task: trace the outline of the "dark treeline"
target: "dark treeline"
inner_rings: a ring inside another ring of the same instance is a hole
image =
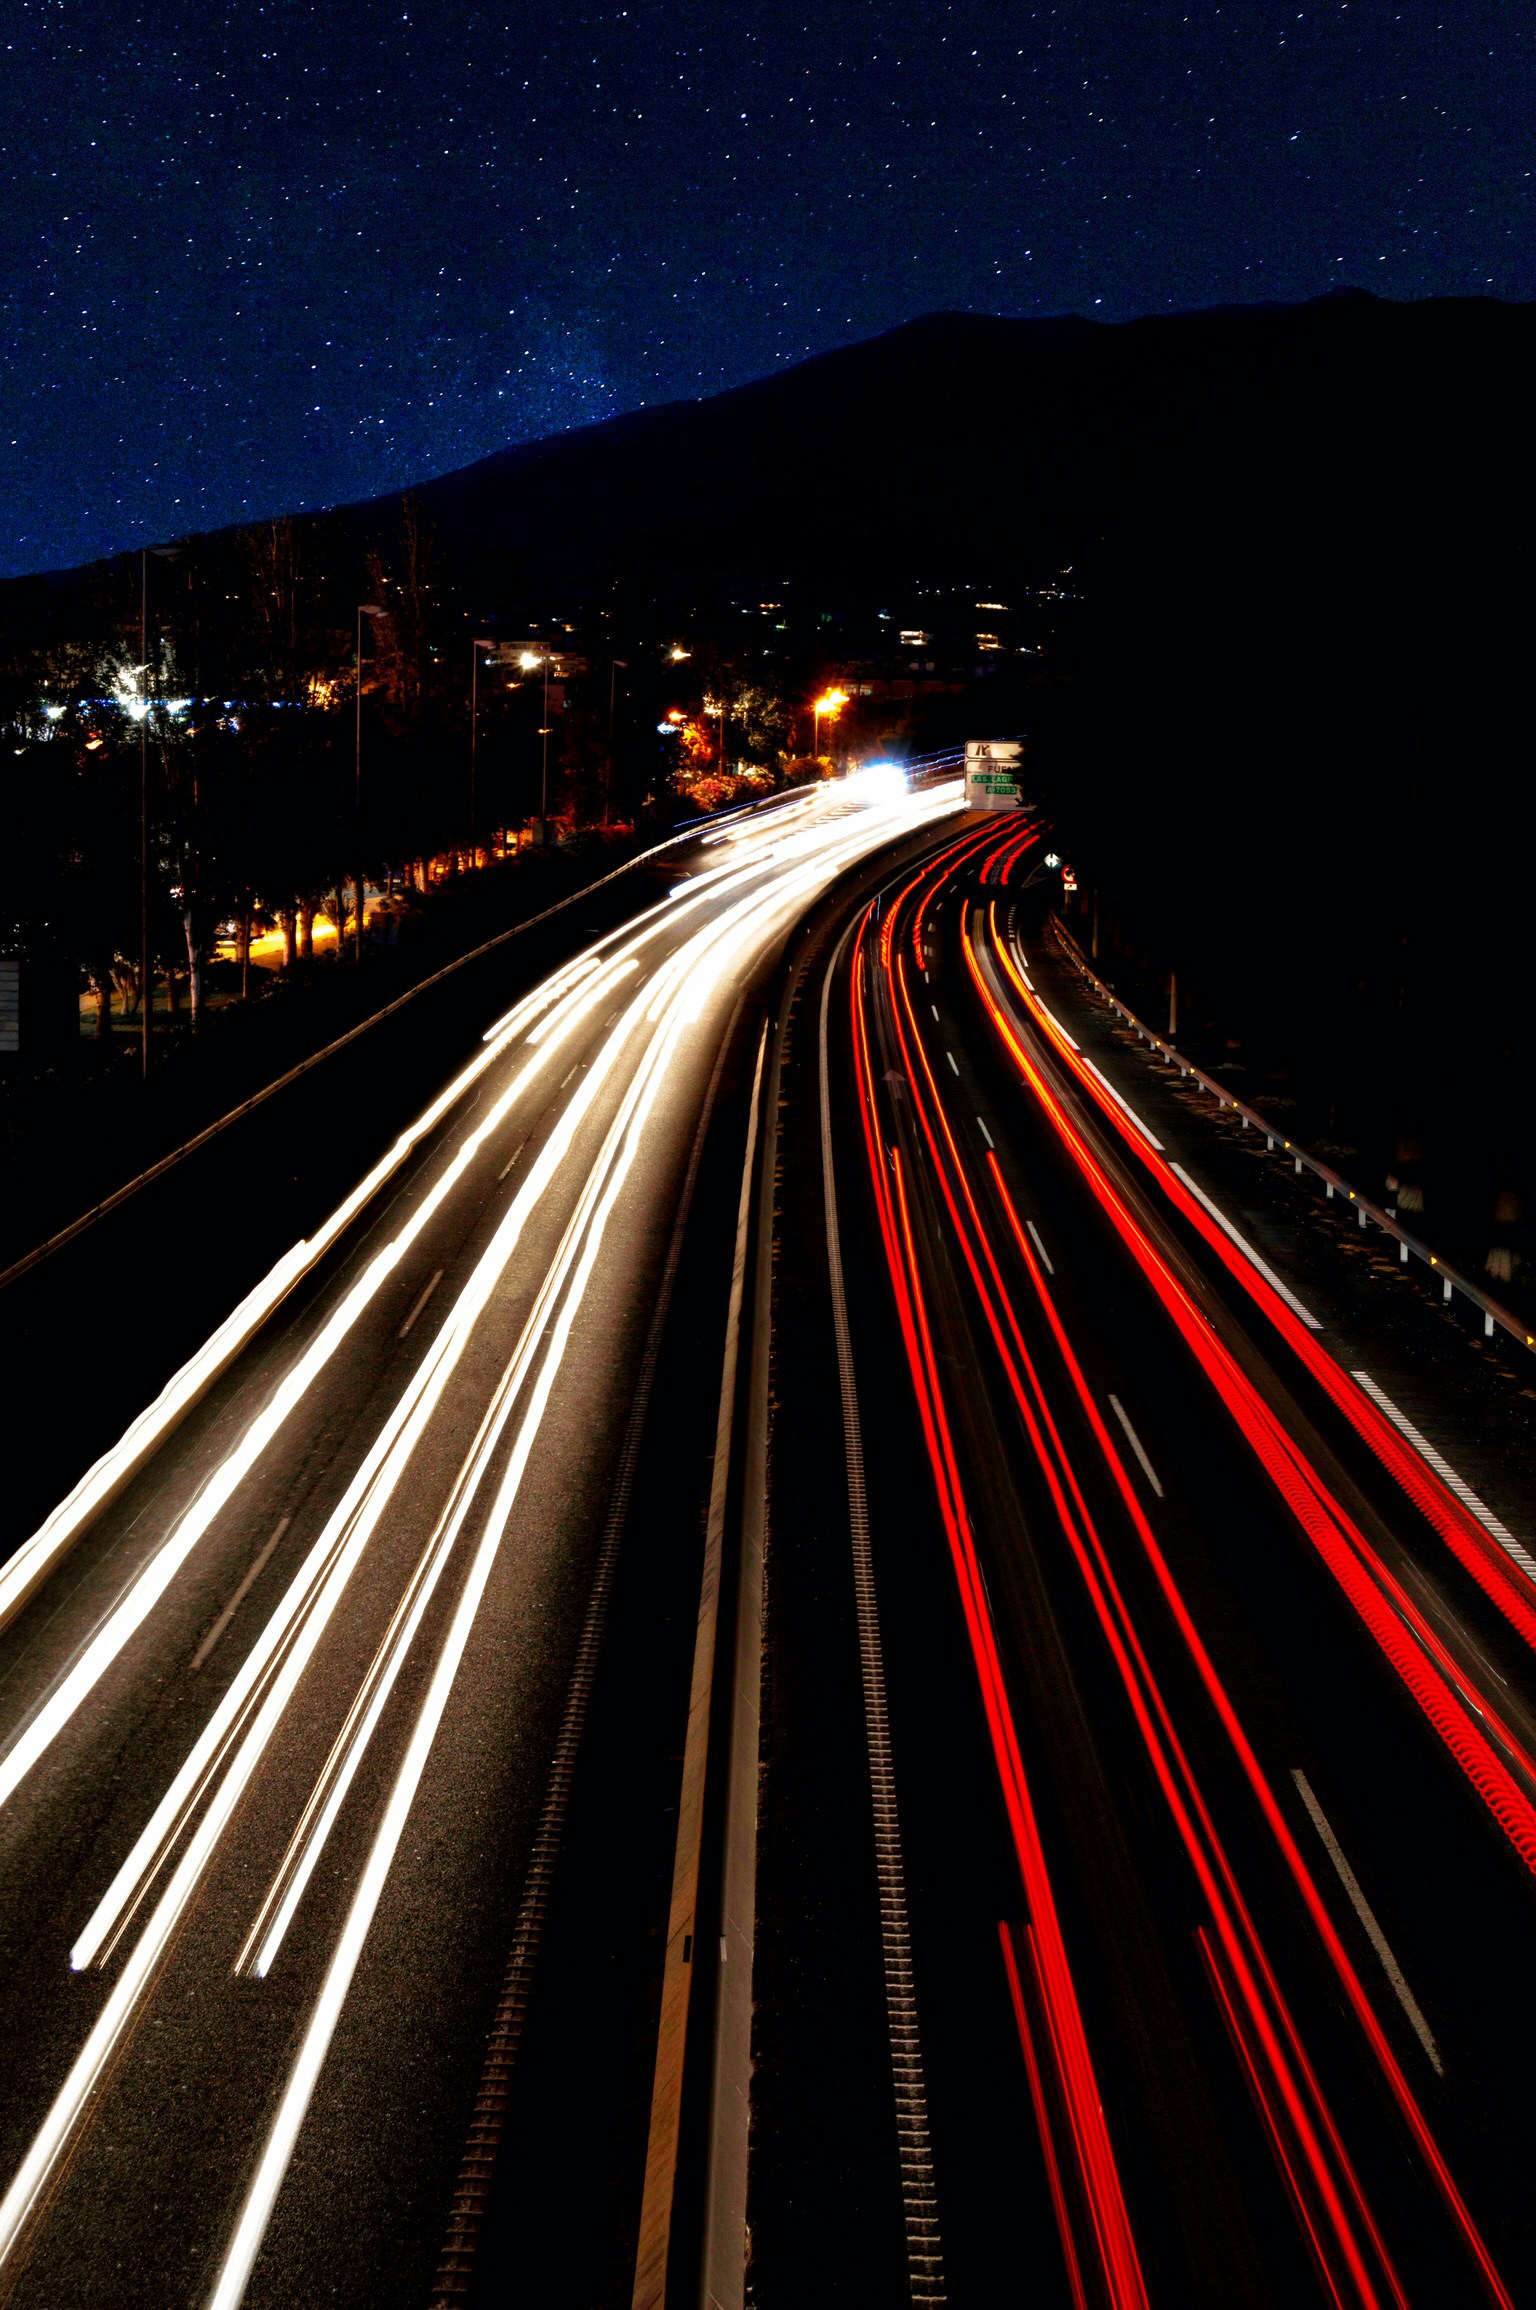
[[[323,522],[282,520],[97,565],[68,577],[7,587],[0,641],[0,719],[7,733],[0,923],[26,958],[58,957],[61,990],[73,965],[107,998],[139,999],[141,774],[148,801],[151,968],[179,972],[187,1000],[198,1002],[202,964],[221,926],[278,927],[300,955],[317,909],[343,920],[355,904],[354,877],[420,879],[422,862],[489,839],[538,803],[528,790],[540,699],[489,672],[482,684],[471,795],[469,622],[448,570],[435,568],[431,528],[407,498],[393,530],[362,553],[337,553]],[[591,744],[579,712],[563,720],[555,751],[557,798],[567,809],[593,804],[566,758]],[[361,604],[383,612],[362,620],[361,744],[355,666]]]
[[[1209,316],[1202,360],[1161,359],[1147,362],[1135,465],[1103,526],[1096,609],[1065,724],[1052,736],[1052,782],[1084,877],[1103,892],[1110,944],[1148,992],[1178,974],[1182,1016],[1243,1089],[1335,1149],[1340,1166],[1445,1251],[1530,1307],[1536,1214],[1536,1078],[1530,1062],[1532,861],[1536,822],[1530,707],[1535,311],[1487,303],[1396,308],[1343,298],[1293,314]]]

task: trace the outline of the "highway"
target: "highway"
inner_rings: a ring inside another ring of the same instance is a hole
[[[322,1225],[277,1264],[0,1570],[0,1932],[7,2065],[0,2119],[0,2299],[24,2305],[420,2303],[430,2289],[500,1972],[584,1623],[605,1570],[604,1536],[678,1215],[726,1057],[755,1035],[765,979],[788,933],[837,879],[895,842],[930,846],[959,802],[953,784],[921,796],[803,795],[722,826],[678,853],[675,888],[557,970],[485,1030],[438,1097]],[[701,1334],[686,1342],[702,1402],[718,1385],[724,1277]]]
[[[813,2255],[827,2302],[879,2298],[1058,2301],[1082,2306],[1515,2303],[1536,2299],[1536,2248],[1526,2171],[1532,2024],[1524,1983],[1536,1864],[1536,1566],[1508,1530],[1406,1439],[1387,1396],[1352,1375],[1328,1321],[1249,1243],[1198,1178],[1198,1137],[1170,1096],[1087,1055],[1084,989],[1043,918],[1040,827],[1016,816],[976,820],[828,929],[807,972],[790,1068],[781,1322],[772,1515],[780,1562],[772,1740],[783,1796],[767,1813],[761,1953],[763,2071],[753,2240],[763,2299],[785,2299]]]
[[[1086,2309],[1517,2304],[1536,2297],[1523,2116],[1536,2035],[1523,1985],[1536,1871],[1536,1558],[1404,1421],[1326,1296],[1232,1210],[1202,1122],[1109,1035],[1047,907],[1035,818],[963,814],[954,783],[907,795],[874,780],[744,813],[671,851],[670,886],[443,1050],[442,1092],[228,1316],[0,1570],[0,1926],[7,2067],[0,2112],[0,2301],[38,2310],[129,2304],[722,2304],[764,2304],[1035,2300]]]

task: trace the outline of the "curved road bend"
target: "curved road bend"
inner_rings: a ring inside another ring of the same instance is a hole
[[[1523,2125],[1534,2029],[1522,1983],[1536,1864],[1536,1588],[1511,1554],[1429,1472],[1330,1354],[1327,1324],[1235,1244],[1118,1093],[1089,1067],[1041,990],[1038,917],[1017,890],[1035,862],[1032,833],[1014,822],[969,855],[903,871],[833,965],[831,1061],[842,1227],[933,2142],[935,2197],[952,2300],[991,2299],[1026,2268],[1046,2299],[1116,2305],[1519,2303],[1536,2289]],[[806,2266],[796,2198],[770,2175],[757,2210],[762,2254]],[[889,2137],[890,2252],[897,2253],[894,2122],[888,2101],[872,2112]],[[812,2047],[781,2056],[808,2102]]]
[[[246,1346],[182,1417],[97,1468],[0,1575],[0,1923],[7,2058],[0,2138],[0,2299],[32,2304],[413,2302],[428,2285],[475,2062],[463,2009],[496,1975],[515,1855],[536,1810],[566,1648],[696,1116],[738,994],[816,897],[847,867],[954,810],[955,789],[861,810],[820,795],[720,831],[672,896],[577,957],[499,1020],[411,1143],[363,1183],[302,1282],[280,1276]]]

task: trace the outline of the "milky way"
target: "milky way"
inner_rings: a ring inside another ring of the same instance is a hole
[[[1531,209],[1536,43],[1525,2],[1307,6],[874,0],[603,6],[548,0],[522,10],[210,0],[11,0],[0,80],[0,571],[29,570],[248,515],[371,495],[525,437],[729,385],[933,309],[1126,316],[1359,284],[1385,295],[1536,295]]]

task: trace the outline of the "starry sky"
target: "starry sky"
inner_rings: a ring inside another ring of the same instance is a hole
[[[531,437],[661,401],[706,394],[935,309],[1106,319],[1360,285],[1387,296],[1536,294],[1536,23],[1527,0],[1057,0],[689,0],[503,0],[6,0],[0,23],[0,573],[39,569],[204,526],[382,492]]]

